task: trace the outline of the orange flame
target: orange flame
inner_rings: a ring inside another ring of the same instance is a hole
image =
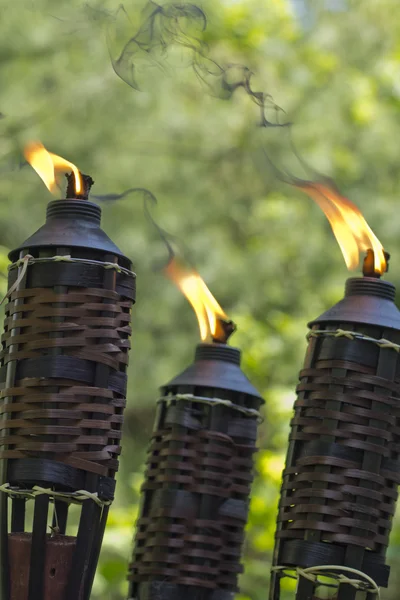
[[[340,194],[333,183],[328,180],[324,183],[299,180],[295,179],[292,184],[315,200],[327,217],[343,254],[348,269],[353,271],[358,265],[360,259],[359,255],[360,251],[366,251],[372,249],[374,256],[374,271],[381,274],[386,271],[387,265],[382,245],[365,220],[358,208],[349,200]]]
[[[26,159],[41,178],[47,187],[54,195],[57,191],[56,171],[66,172],[71,170],[74,174],[75,180],[75,191],[78,195],[82,189],[82,184],[80,174],[78,168],[73,164],[59,156],[49,152],[46,149],[40,142],[29,142],[24,149],[24,154]]]
[[[166,274],[177,286],[185,296],[192,306],[197,316],[200,332],[201,341],[225,341],[233,329],[228,334],[224,330],[222,322],[231,323],[227,316],[217,302],[200,276],[195,270],[187,269],[180,265],[174,257],[170,262],[165,269]]]

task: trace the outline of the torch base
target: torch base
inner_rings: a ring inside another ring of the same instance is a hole
[[[57,598],[63,598],[70,573],[76,541],[75,537],[57,535],[53,536],[47,535],[46,544],[44,578],[44,591],[43,600],[53,600]],[[10,533],[9,538],[10,590],[10,600],[27,600],[28,592],[32,538],[32,533]],[[81,590],[77,600],[81,600],[83,594]]]

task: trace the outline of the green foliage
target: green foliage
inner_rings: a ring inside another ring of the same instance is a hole
[[[340,298],[347,273],[341,254],[323,214],[307,197],[277,181],[267,164],[254,163],[259,134],[278,165],[293,168],[303,177],[282,129],[257,131],[259,110],[241,90],[229,102],[212,97],[190,67],[192,52],[178,50],[150,65],[145,61],[140,64],[142,92],[129,87],[113,72],[107,46],[107,29],[113,52],[121,49],[140,24],[140,2],[126,3],[127,18],[115,22],[116,0],[93,0],[89,5],[79,0],[28,0],[4,4],[0,24],[0,70],[2,78],[0,133],[0,271],[6,271],[6,248],[13,248],[42,224],[49,193],[31,168],[16,169],[25,141],[39,138],[50,150],[70,160],[95,179],[94,194],[119,193],[131,187],[148,187],[159,199],[154,215],[163,228],[182,238],[195,265],[224,309],[240,326],[233,343],[242,348],[245,371],[266,397],[265,420],[260,429],[260,446],[245,553],[241,600],[266,598],[280,479],[296,382],[306,346],[306,323]],[[209,17],[205,38],[212,58],[222,64],[238,62],[248,65],[256,74],[253,87],[270,93],[295,125],[293,132],[297,147],[307,162],[335,179],[344,193],[357,204],[392,256],[390,280],[399,282],[397,190],[399,114],[400,19],[397,0],[303,1],[299,0],[211,0],[200,3]],[[199,337],[194,315],[181,294],[152,267],[165,257],[165,249],[144,218],[140,194],[104,206],[103,227],[133,261],[138,275],[138,297],[133,316],[134,331],[123,454],[115,504],[112,508],[93,596],[94,600],[120,600],[126,596],[125,575],[130,552],[146,446],[150,435],[159,386],[185,367]],[[389,555],[393,570],[390,590],[382,592],[382,600],[396,599],[400,561],[400,526],[396,517]],[[285,600],[294,596],[288,587]]]

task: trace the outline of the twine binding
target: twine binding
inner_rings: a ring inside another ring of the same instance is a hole
[[[314,583],[316,586],[337,587],[341,584],[346,584],[350,585],[359,591],[376,595],[376,600],[380,600],[380,588],[372,578],[363,572],[353,568],[339,565],[321,565],[306,568],[283,566],[276,566],[271,568],[271,571],[284,572],[284,576],[295,579],[302,577],[307,579]],[[318,580],[318,576],[330,577],[337,580],[337,586],[325,583]],[[344,571],[357,576],[357,578],[352,578],[347,576],[342,573],[335,573],[335,571]],[[293,571],[297,574],[295,576],[284,571]]]
[[[400,345],[390,341],[384,338],[377,339],[366,335],[362,333],[353,331],[348,331],[341,329],[335,330],[311,330],[306,337],[308,341],[310,338],[323,337],[345,337],[351,340],[360,340],[376,344],[381,348],[386,348],[395,350],[398,354],[400,351]]]
[[[194,394],[179,394],[163,396],[159,398],[158,402],[178,400],[179,401],[186,401],[206,404],[211,406],[222,405],[237,411],[248,417],[256,417],[258,422],[263,422],[260,412],[258,410],[238,405],[230,401],[230,400],[212,397],[212,398],[193,395]]]
[[[126,268],[121,266],[117,263],[100,261],[89,259],[73,258],[69,255],[58,255],[51,257],[34,258],[30,255],[27,255],[8,266],[8,270],[12,270],[19,267],[23,264],[26,265],[25,270],[28,265],[41,263],[56,262],[62,262],[75,263],[88,264],[100,266],[107,270],[109,269],[113,269],[118,273],[122,273],[133,278],[136,278],[136,274],[132,271]]]
[[[41,495],[45,494],[49,496],[51,500],[59,500],[67,502],[69,504],[80,504],[86,500],[91,500],[101,507],[112,505],[112,500],[103,500],[99,498],[98,493],[94,493],[84,490],[78,490],[74,492],[58,492],[49,488],[44,488],[40,486],[35,486],[31,489],[22,489],[14,487],[7,483],[0,486],[0,492],[8,494],[11,498],[16,497],[20,497],[29,500]]]

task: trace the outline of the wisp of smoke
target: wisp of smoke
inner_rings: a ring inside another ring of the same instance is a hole
[[[30,164],[26,161],[18,158],[13,159],[15,160],[11,160],[7,162],[7,163],[0,167],[0,175],[6,174],[12,172],[21,170]]]
[[[164,244],[168,254],[166,263],[158,266],[153,268],[156,271],[166,268],[170,262],[174,259],[176,254],[172,246],[173,240],[179,240],[176,237],[168,233],[160,227],[151,214],[153,209],[157,206],[157,198],[151,191],[145,188],[138,187],[134,187],[126,190],[121,193],[112,193],[101,195],[91,195],[91,199],[101,202],[114,202],[131,195],[137,195],[143,198],[143,208],[145,216],[148,221],[155,230]]]
[[[121,20],[130,23],[129,17],[125,7],[121,4],[116,14],[113,23],[107,27],[107,41],[112,65],[117,75],[131,87],[139,90],[139,85],[137,81],[137,62],[144,59],[147,67],[156,64],[162,65],[156,57],[159,53],[165,62],[168,50],[174,45],[183,47],[194,53],[202,53],[204,44],[197,35],[206,29],[206,19],[204,13],[197,6],[190,4],[169,4],[161,6],[150,0],[142,13],[142,22],[137,30],[125,43],[121,52],[115,57],[112,49],[116,31]]]
[[[242,88],[261,110],[261,126],[285,126],[289,123],[279,123],[279,113],[283,111],[273,100],[271,95],[262,91],[254,90],[252,86],[252,71],[247,66],[239,64],[220,65],[211,57],[208,45],[202,38],[207,26],[206,14],[198,6],[188,3],[170,3],[161,6],[150,0],[143,11],[140,25],[131,37],[125,42],[121,51],[117,55],[113,49],[118,23],[122,18],[125,23],[130,23],[127,11],[122,4],[118,10],[113,21],[107,28],[107,40],[110,57],[114,70],[121,79],[136,90],[140,89],[137,76],[139,62],[144,62],[146,68],[157,64],[161,69],[166,64],[168,53],[174,46],[186,50],[191,68],[210,94],[221,99],[230,99],[237,90]],[[275,116],[275,122],[266,118],[267,109],[273,109]]]
[[[143,190],[144,195],[144,208],[147,219],[156,230],[158,235],[164,243],[168,252],[168,262],[161,267],[164,275],[168,277],[182,292],[192,306],[197,316],[202,341],[209,341],[226,344],[229,338],[236,330],[236,324],[229,319],[214,297],[201,277],[190,264],[187,258],[187,252],[182,253],[182,241],[169,234],[159,226],[153,217],[150,210],[157,202],[155,196],[147,190]],[[172,245],[172,240],[180,251],[178,256]]]
[[[288,135],[292,151],[303,168],[311,170],[297,152],[292,139],[291,122],[279,123],[279,115],[282,109],[276,105],[269,93],[252,88],[252,70],[244,65],[236,64],[220,65],[212,58],[207,44],[202,38],[207,26],[207,18],[203,11],[192,3],[169,3],[161,6],[150,0],[143,12],[141,23],[133,35],[127,40],[118,56],[113,56],[111,40],[111,27],[108,28],[108,46],[113,67],[118,76],[135,89],[139,89],[136,74],[139,61],[144,61],[146,66],[161,63],[155,59],[158,55],[165,59],[171,47],[182,47],[188,52],[189,62],[196,75],[212,95],[222,99],[230,99],[238,89],[242,89],[260,110],[260,128],[284,127]],[[313,171],[314,180],[302,179],[276,166],[270,158],[270,154],[262,143],[256,153],[264,155],[266,162],[280,180],[308,194],[322,209],[331,224],[336,223],[335,235],[343,252],[345,241],[358,250],[352,253],[355,259],[351,262],[346,261],[350,269],[358,265],[358,251],[370,248],[370,239],[376,238],[356,206],[340,194],[333,180]],[[352,233],[354,239],[347,240],[348,219],[361,226],[361,230],[368,233]],[[127,10],[121,5],[115,20],[122,16],[128,20]],[[275,113],[275,120],[267,119],[266,111],[272,108]],[[265,170],[265,159],[261,168]]]

